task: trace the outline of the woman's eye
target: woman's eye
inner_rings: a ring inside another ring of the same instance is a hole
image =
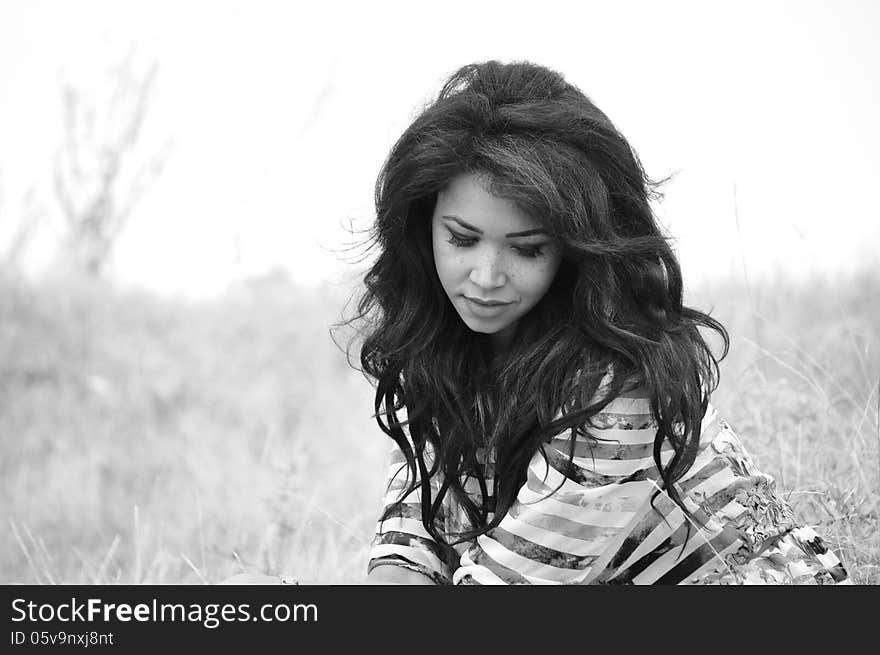
[[[447,241],[454,246],[459,247],[467,247],[473,245],[477,240],[476,238],[464,237],[456,234],[450,231],[450,239]]]
[[[514,248],[517,252],[523,256],[530,258],[534,258],[539,256],[542,252],[542,246],[515,246]]]

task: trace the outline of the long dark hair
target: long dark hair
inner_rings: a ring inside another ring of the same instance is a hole
[[[556,72],[531,63],[490,61],[459,68],[395,143],[379,175],[375,191],[376,217],[369,241],[379,255],[364,277],[365,288],[351,322],[362,323],[361,369],[375,384],[375,417],[381,429],[396,442],[407,460],[408,486],[400,501],[420,487],[423,526],[440,544],[449,544],[435,525],[445,494],[455,494],[473,528],[457,533],[459,543],[499,525],[525,480],[528,463],[543,443],[567,430],[571,434],[569,458],[573,458],[576,434],[588,434],[591,418],[626,389],[637,384],[649,399],[658,429],[652,454],[667,494],[689,515],[674,486],[695,459],[708,398],[718,384],[718,361],[726,355],[729,341],[724,326],[706,314],[682,305],[682,271],[648,204],[658,193],[627,141],[585,94]],[[563,247],[563,261],[549,291],[520,322],[515,340],[503,361],[492,359],[487,335],[473,332],[462,322],[442,288],[433,263],[430,224],[437,194],[461,173],[475,173],[488,180],[491,193],[510,200],[547,229]],[[491,495],[477,458],[480,448],[495,452],[494,485]],[[719,333],[724,351],[717,360],[697,328],[701,326]],[[462,480],[475,476],[483,494],[479,505],[466,491]],[[675,452],[664,467],[659,455],[665,441]],[[433,498],[430,480],[439,470],[444,481]]]

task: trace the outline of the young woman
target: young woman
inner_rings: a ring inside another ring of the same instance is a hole
[[[368,272],[356,319],[367,320],[360,360],[364,372],[376,383],[375,408],[379,428],[393,440],[385,507],[370,554],[369,583],[468,584],[840,583],[850,581],[840,562],[811,528],[799,525],[769,477],[757,470],[733,431],[708,402],[718,380],[718,361],[698,328],[717,334],[727,354],[728,334],[714,318],[683,305],[681,269],[649,206],[654,188],[625,138],[585,95],[555,72],[533,64],[488,62],[461,67],[394,145],[376,187],[377,218],[373,235],[379,256]]]

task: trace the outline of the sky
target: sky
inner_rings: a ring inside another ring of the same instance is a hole
[[[527,59],[557,69],[592,98],[634,146],[651,178],[671,177],[656,212],[674,240],[688,284],[722,276],[847,272],[880,253],[880,214],[872,193],[880,187],[880,44],[880,2],[855,2],[540,2],[346,3],[43,1],[0,0],[0,255],[4,253],[23,215],[42,216],[24,263],[36,275],[48,268],[64,228],[52,184],[53,163],[63,138],[60,89],[68,82],[99,109],[108,107],[109,72],[130,53],[138,71],[159,65],[152,98],[132,163],[166,151],[165,166],[136,206],[116,247],[109,274],[121,283],[146,287],[160,293],[209,298],[236,280],[282,267],[300,284],[345,284],[364,269],[351,261],[352,229],[366,229],[373,215],[373,184],[389,148],[449,74],[465,63],[489,59]]]

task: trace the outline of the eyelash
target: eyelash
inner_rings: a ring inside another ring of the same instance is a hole
[[[456,247],[469,247],[475,244],[478,239],[474,238],[462,237],[454,233],[450,233],[450,238],[447,242]],[[542,254],[542,246],[527,247],[523,246],[513,246],[513,249],[517,251],[521,256],[528,258],[536,258]]]

